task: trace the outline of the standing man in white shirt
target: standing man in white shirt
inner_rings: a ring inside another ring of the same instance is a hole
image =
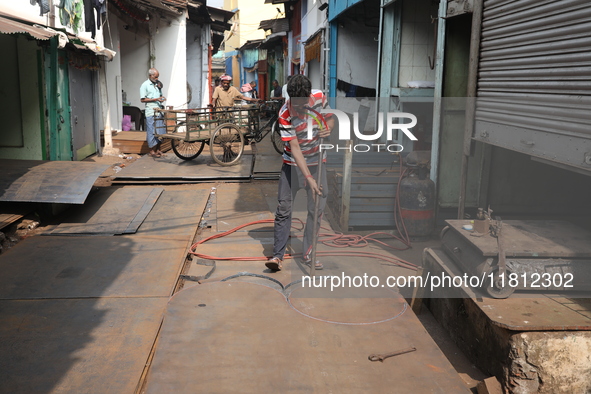
[[[146,130],[148,145],[150,149],[149,154],[153,157],[161,157],[163,154],[161,150],[161,141],[156,136],[156,134],[164,134],[166,130],[164,126],[163,114],[159,113],[155,114],[154,109],[159,108],[165,108],[163,103],[167,100],[162,94],[162,83],[158,80],[159,74],[157,68],[150,68],[148,72],[148,79],[140,86],[140,94],[141,102],[145,104]]]

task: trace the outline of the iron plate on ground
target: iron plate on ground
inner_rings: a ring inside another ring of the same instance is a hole
[[[0,167],[2,171],[0,175],[0,201],[56,203],[83,204],[91,188],[99,176],[107,169],[108,165],[86,162],[46,161],[30,160],[16,160],[0,159]]]
[[[193,393],[199,391],[214,393],[240,392],[247,393],[276,392],[425,392],[454,393],[469,392],[453,368],[412,313],[403,313],[404,299],[392,297],[389,316],[398,316],[386,323],[354,326],[327,323],[304,316],[290,307],[282,293],[269,287],[245,282],[227,281],[194,286],[177,293],[170,302],[147,383],[147,393]],[[387,359],[384,363],[368,361],[368,356],[373,353],[386,353],[413,345],[418,351]]]
[[[170,296],[185,254],[186,240],[155,240],[151,238],[133,236],[97,236],[75,237],[66,236],[32,237],[24,240],[0,256],[0,269],[3,273],[0,277],[0,299],[78,298],[91,297],[160,296]]]
[[[160,196],[164,189],[139,187],[140,188],[101,188],[98,192],[91,195],[88,202],[82,206],[66,220],[69,222],[60,224],[49,234],[56,235],[79,234],[128,234],[135,233],[147,216]]]
[[[240,163],[234,166],[224,167],[217,165],[209,155],[202,155],[193,160],[188,161],[182,160],[169,152],[165,157],[159,158],[153,158],[148,155],[142,157],[120,171],[114,178],[114,183],[124,183],[127,181],[143,181],[146,183],[158,183],[163,180],[171,181],[176,180],[180,182],[185,180],[198,181],[231,180],[237,180],[250,179],[253,160],[252,154],[244,154],[241,159]]]
[[[0,393],[134,393],[161,323],[161,317],[169,298],[124,298],[25,300],[0,300]]]

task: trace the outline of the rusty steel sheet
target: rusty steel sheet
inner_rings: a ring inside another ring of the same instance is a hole
[[[555,299],[551,296],[545,296],[533,298],[526,298],[527,296],[522,295],[504,299],[485,299],[476,304],[494,324],[500,327],[515,331],[542,331],[591,330],[591,311],[590,306],[585,304],[586,299],[570,299],[567,303],[561,299]]]
[[[54,203],[83,204],[89,192],[96,180],[109,166],[90,162],[78,162],[26,160],[16,160],[0,159],[0,201]]]
[[[546,294],[542,293],[535,294],[529,293],[514,293],[508,298],[504,299],[484,298],[478,290],[463,286],[465,287],[454,287],[453,292],[444,293],[446,297],[455,298],[465,298],[474,307],[479,309],[494,324],[503,328],[515,331],[591,330],[591,305],[586,298],[568,298],[555,292]],[[443,250],[426,248],[424,254],[424,267],[430,271],[432,275],[440,275],[442,272],[451,277],[463,275]],[[437,296],[431,293],[431,297]]]
[[[505,253],[507,257],[564,258],[591,258],[591,233],[569,222],[554,220],[508,220],[503,222],[502,227]],[[457,232],[478,248],[484,256],[491,256],[496,257],[498,253],[497,239],[488,234],[480,237],[470,236],[471,232],[462,229],[463,225],[471,223],[467,220],[446,220],[447,224],[451,226],[452,230]]]
[[[133,393],[139,382],[159,328],[168,298],[119,298],[36,300],[0,300],[0,393]]]
[[[226,257],[241,256],[245,257],[260,256],[266,252],[271,252],[273,247],[274,237],[272,223],[270,223],[265,231],[255,231],[251,233],[237,231],[220,238],[213,239],[197,246],[196,251],[200,253],[217,256]]]
[[[363,305],[356,304],[347,309],[348,299],[337,300],[343,305],[338,316],[331,314],[338,324],[307,317],[291,307],[283,293],[266,286],[245,282],[229,281],[192,286],[176,294],[169,303],[153,361],[146,381],[146,393],[186,393],[205,392],[209,393],[322,392],[401,392],[466,393],[470,392],[402,298],[394,296],[386,300],[366,299]],[[417,351],[389,358],[383,362],[372,362],[367,358],[372,354],[388,353],[415,345]],[[358,319],[361,323],[373,323],[385,316],[390,320],[374,324],[341,324],[356,318],[361,312],[369,321]],[[313,311],[324,303],[325,299],[309,299],[305,307],[305,311]]]
[[[209,195],[209,190],[165,190],[161,195],[155,205],[137,231],[136,235],[151,236],[168,239],[177,239],[188,240],[193,238],[195,234],[205,208]]]
[[[142,157],[121,170],[114,178],[117,181],[133,180],[137,181],[142,180],[146,182],[154,182],[154,180],[207,180],[211,181],[216,180],[233,180],[250,179],[253,160],[252,154],[244,154],[238,164],[233,166],[224,167],[217,165],[209,155],[203,154],[193,160],[185,161],[168,152],[165,157],[157,158],[153,158],[148,155]]]
[[[147,187],[128,187],[126,188],[102,188],[96,193],[92,193],[89,197],[87,203],[80,207],[68,218],[66,223],[61,223],[48,234],[55,235],[78,234],[128,234],[135,233],[156,203],[164,189]]]
[[[197,247],[195,252],[216,257],[236,257],[271,256],[273,247],[273,232],[255,232],[248,234],[241,232],[236,232],[227,236],[212,240]],[[204,263],[215,263],[215,270],[208,280],[219,280],[239,272],[249,272],[261,274],[268,274],[272,272],[264,265],[266,258],[262,257],[260,261],[220,260],[212,261],[195,257],[193,263],[189,267],[187,274],[192,275],[202,275],[212,267],[203,266]],[[275,278],[284,283],[289,283],[291,279],[290,265],[286,259],[283,270],[274,274]]]
[[[218,186],[216,196],[216,229],[221,232],[226,231],[245,224],[259,220],[274,219],[274,215],[270,211],[264,195],[258,184],[238,184],[226,183]],[[271,224],[259,224],[246,227],[238,231],[267,231],[269,226],[273,226],[272,222]]]
[[[152,296],[166,297],[172,293],[181,266],[184,262],[187,240],[159,239],[127,235],[125,236],[87,236],[75,237],[67,236],[33,237],[24,240],[0,256],[0,299],[25,299],[62,298]]]

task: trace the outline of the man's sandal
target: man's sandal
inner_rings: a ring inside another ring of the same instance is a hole
[[[315,269],[318,270],[322,270],[323,268],[323,264],[318,261],[316,261],[315,265]],[[308,259],[304,260],[304,264],[308,265],[306,266],[311,266],[311,260],[306,260]]]
[[[276,257],[272,257],[265,263],[266,267],[273,271],[280,271],[282,268],[282,260]]]

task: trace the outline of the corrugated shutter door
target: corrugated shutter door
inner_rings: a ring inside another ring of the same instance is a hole
[[[474,139],[572,166],[591,170],[591,0],[485,0],[480,51],[475,131]]]

